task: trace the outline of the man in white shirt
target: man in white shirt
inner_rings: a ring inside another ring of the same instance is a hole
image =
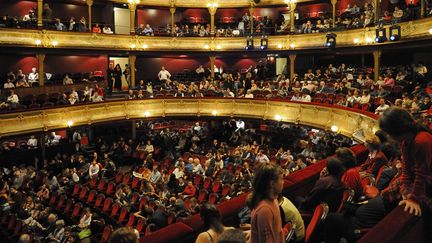
[[[195,70],[197,74],[205,73],[205,71],[202,65],[201,65]]]
[[[106,25],[105,25],[102,31],[104,34],[113,34],[113,33],[110,27]]]
[[[8,96],[7,101],[8,106],[13,109],[15,109],[19,103],[19,99],[18,97],[13,90],[10,90],[10,96]]]
[[[9,80],[8,78],[6,83],[4,83],[4,89],[15,88],[15,86],[10,79]]]
[[[29,140],[28,139],[27,146],[28,146],[32,148],[38,147],[37,146],[38,140],[36,139],[34,135],[32,135]]]
[[[39,80],[39,73],[38,75],[37,70],[36,68],[32,68],[32,72],[28,75],[28,84],[29,82],[32,86],[33,83],[37,83]]]
[[[160,72],[158,73],[158,77],[160,81],[165,82],[170,80],[171,74],[166,70],[164,66],[162,66]]]
[[[94,178],[98,178],[98,174],[100,169],[98,165],[97,164],[96,160],[93,160],[92,163],[89,168],[89,173],[90,179]]]
[[[266,163],[270,162],[269,158],[264,154],[263,153],[262,149],[261,151],[260,149],[256,157],[255,158],[255,162],[260,163]]]
[[[375,111],[375,114],[381,115],[385,110],[389,108],[389,105],[385,104],[385,99],[381,98],[380,101],[380,106],[377,107]]]
[[[310,95],[304,92],[305,93],[302,93],[301,101],[304,102],[311,102],[311,98]]]

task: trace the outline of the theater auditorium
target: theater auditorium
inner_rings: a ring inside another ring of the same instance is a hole
[[[0,5],[0,242],[167,243],[352,243],[420,243],[432,240],[432,2],[428,0],[95,0],[1,0]]]

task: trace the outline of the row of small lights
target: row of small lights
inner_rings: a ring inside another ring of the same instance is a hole
[[[130,48],[133,49],[137,48],[137,45],[136,44],[132,44],[131,43]],[[143,49],[147,49],[148,47],[148,45],[147,44],[143,44],[142,47]]]
[[[374,41],[371,37],[367,37],[365,40],[366,43],[371,43]],[[36,39],[35,42],[36,45],[39,46],[43,43],[42,42],[40,39]],[[55,40],[51,42],[52,46],[56,47],[59,43]],[[356,44],[358,44],[360,43],[360,39],[358,38],[356,38],[352,41]],[[132,49],[138,48],[136,44],[131,44],[130,47]],[[280,43],[276,46],[280,49],[284,48],[283,47],[283,44]],[[290,48],[293,49],[295,48],[295,44],[294,43],[290,43]],[[148,45],[147,44],[143,44],[142,47],[143,49],[147,49],[148,47]],[[222,47],[219,43],[217,46],[216,44],[216,49],[220,50]],[[209,49],[210,47],[207,43],[205,46],[204,44],[204,49]],[[432,36],[432,27],[430,30],[429,28],[429,32]]]
[[[42,44],[42,41],[38,39],[36,39],[35,42],[36,45],[39,46]],[[52,46],[56,47],[58,45],[58,41],[55,40],[51,42]]]
[[[333,132],[338,132],[339,130],[339,128],[335,125],[334,125],[329,129]],[[276,119],[274,120],[281,122],[283,118],[282,116],[277,114],[274,118]],[[69,127],[72,127],[74,124],[75,123],[71,120],[70,120],[65,124]],[[144,115],[145,117],[149,117],[150,116],[150,112],[146,111],[145,110]],[[217,116],[218,114],[219,113],[215,110],[213,110],[212,113],[213,116]]]
[[[72,127],[74,124],[75,123],[71,120],[70,120],[66,122],[66,124],[68,127]],[[144,113],[144,117],[149,117],[150,116],[150,112],[146,111]],[[214,114],[215,115],[218,113]]]

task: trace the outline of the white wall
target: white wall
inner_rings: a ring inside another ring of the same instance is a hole
[[[130,13],[129,9],[119,8],[114,8],[114,13],[115,33],[118,34],[130,34]]]
[[[283,73],[285,66],[288,65],[289,65],[287,61],[287,58],[276,58],[276,75],[278,75],[282,73]],[[289,66],[286,67],[287,68],[289,69]]]

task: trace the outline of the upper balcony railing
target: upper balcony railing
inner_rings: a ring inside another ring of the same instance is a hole
[[[246,42],[246,38],[236,37],[217,38],[209,37],[198,38],[188,37],[182,38],[170,37],[172,38],[162,37],[114,35],[63,32],[40,30],[26,30],[0,29],[0,45],[7,46],[41,48],[84,49],[142,51],[169,51],[173,52],[192,51],[213,51],[217,52],[232,51],[241,51],[245,50]],[[286,50],[292,50],[315,49],[326,48],[326,33],[311,33],[313,34],[301,35],[269,36],[267,49],[275,51]],[[383,45],[392,43],[393,42],[375,43],[376,32],[376,28],[365,28],[337,32],[337,47],[347,47],[364,46]],[[432,37],[432,17],[413,21],[400,23],[402,39],[399,41],[404,42]],[[259,48],[261,39],[260,37],[254,37],[255,50]]]

